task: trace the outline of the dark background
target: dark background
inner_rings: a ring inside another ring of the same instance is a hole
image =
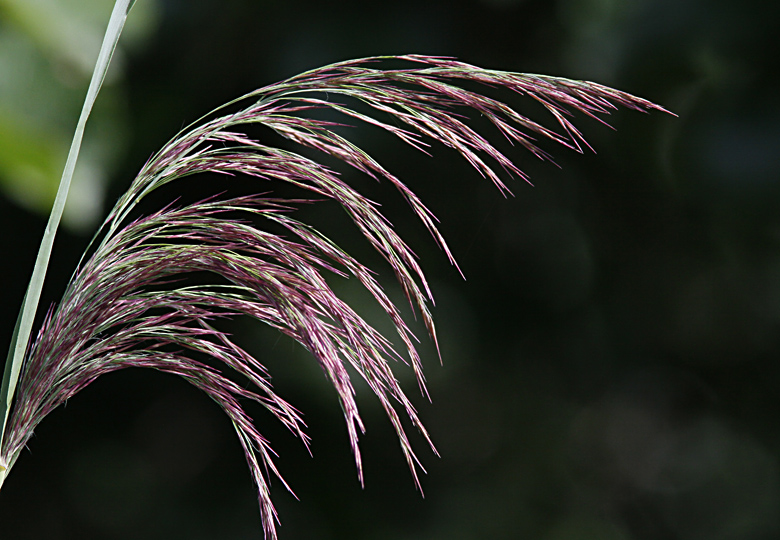
[[[328,1],[168,0],[160,3],[158,26],[145,44],[128,51],[121,91],[129,143],[117,162],[107,201],[119,195],[146,159],[178,130],[217,105],[253,89],[318,65],[365,55],[416,53],[451,55],[484,67],[596,80],[656,101],[680,116],[619,111],[610,119],[617,132],[584,118],[580,125],[599,155],[581,155],[549,145],[562,169],[513,153],[536,187],[510,181],[515,197],[505,199],[455,154],[436,147],[433,160],[388,141],[373,144],[379,159],[408,182],[436,214],[468,280],[464,282],[406,210],[389,196],[387,212],[426,264],[433,285],[443,364],[420,332],[432,402],[414,399],[442,457],[435,459],[418,436],[413,439],[427,469],[424,499],[416,492],[389,424],[366,387],[359,395],[368,430],[362,441],[367,487],[359,488],[336,395],[302,350],[249,322],[237,324],[238,340],[268,364],[278,391],[304,412],[313,441],[313,458],[282,428],[259,415],[258,424],[280,456],[277,463],[300,501],[273,482],[282,539],[370,539],[689,540],[768,539],[780,536],[780,441],[777,418],[780,377],[780,108],[778,104],[779,11],[776,3],[716,0],[614,0]],[[208,398],[173,377],[131,370],[104,377],[45,419],[0,492],[0,539],[245,539],[262,537],[254,490],[232,427]],[[46,220],[0,197],[3,267],[1,344],[6,347]],[[42,306],[57,300],[90,236],[64,231],[59,235]],[[398,372],[410,394],[416,393],[412,375],[400,365]],[[358,241],[352,251],[370,257]]]

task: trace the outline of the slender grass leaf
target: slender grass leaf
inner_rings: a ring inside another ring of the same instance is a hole
[[[74,135],[58,190],[39,250],[29,285],[23,303],[12,339],[0,389],[0,410],[3,418],[0,433],[0,447],[2,447],[8,418],[22,365],[27,348],[45,277],[56,232],[61,219],[81,145],[86,123],[106,75],[129,11],[135,0],[117,0],[113,9]],[[8,463],[0,463],[0,488],[15,458],[15,455]]]

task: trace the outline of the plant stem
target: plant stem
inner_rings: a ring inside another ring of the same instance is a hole
[[[0,450],[2,449],[8,417],[12,406],[16,387],[28,346],[34,320],[47,270],[55,236],[61,219],[80,149],[87,120],[89,116],[105,77],[129,11],[135,0],[116,0],[107,28],[74,135],[58,190],[40,246],[33,271],[16,324],[4,370],[2,385],[0,389],[0,414],[3,418],[0,433]],[[7,463],[0,461],[0,489],[18,455],[9,458]]]

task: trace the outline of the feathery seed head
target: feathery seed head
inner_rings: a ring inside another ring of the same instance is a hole
[[[308,446],[302,414],[273,391],[266,368],[213,324],[238,314],[252,317],[295,339],[310,351],[338,393],[361,484],[363,480],[358,436],[364,429],[347,365],[358,372],[378,398],[396,432],[416,484],[421,466],[404,431],[398,407],[434,449],[433,444],[391,369],[391,360],[405,360],[412,366],[423,394],[427,393],[414,335],[371,271],[319,231],[291,217],[294,208],[313,199],[285,200],[256,195],[227,199],[216,197],[177,208],[172,206],[127,223],[137,203],[157,187],[203,172],[246,176],[294,185],[317,199],[337,202],[370,244],[388,263],[411,305],[417,309],[434,342],[436,334],[430,310],[431,291],[413,252],[372,202],[340,178],[334,170],[300,154],[264,145],[239,130],[246,124],[260,124],[291,141],[338,159],[373,178],[387,180],[398,190],[453,264],[455,260],[438,230],[435,217],[411,189],[368,154],[332,129],[338,124],[301,115],[323,108],[380,128],[424,152],[429,138],[454,149],[505,195],[510,192],[496,170],[528,180],[514,163],[467,123],[468,110],[486,117],[507,140],[546,160],[551,156],[536,146],[536,138],[546,138],[581,152],[588,144],[569,119],[575,110],[598,119],[619,105],[638,110],[665,110],[653,103],[595,83],[482,69],[445,57],[410,55],[351,60],[316,69],[255,91],[228,105],[244,107],[194,126],[168,143],[145,165],[105,220],[101,242],[72,278],[59,305],[50,310],[26,358],[0,462],[10,468],[40,421],[51,411],[101,375],[128,367],[145,367],[180,376],[213,399],[234,423],[257,489],[266,537],[276,538],[276,515],[269,496],[268,473],[281,478],[273,462],[273,452],[239,402],[247,398],[261,404]],[[406,352],[402,354],[331,289],[324,273],[352,276],[369,292],[391,320]],[[557,132],[523,116],[506,104],[457,85],[462,81],[507,89],[538,101],[553,117],[562,131]],[[207,272],[219,278],[213,285],[177,286],[177,282],[191,272]],[[222,371],[195,358],[203,354],[250,381],[251,390],[234,383]],[[412,65],[403,69],[377,69],[376,62],[399,59]],[[258,224],[264,220],[285,234],[270,233]],[[338,101],[362,103],[361,109]],[[255,220],[238,220],[236,213]]]

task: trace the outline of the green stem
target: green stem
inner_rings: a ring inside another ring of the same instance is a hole
[[[19,453],[9,456],[5,455],[4,444],[8,419],[29,341],[57,229],[61,219],[81,145],[86,123],[105,77],[129,11],[136,0],[116,0],[108,25],[78,122],[53,206],[39,249],[36,261],[17,321],[6,361],[0,393],[0,414],[3,418],[0,433],[0,489]]]

